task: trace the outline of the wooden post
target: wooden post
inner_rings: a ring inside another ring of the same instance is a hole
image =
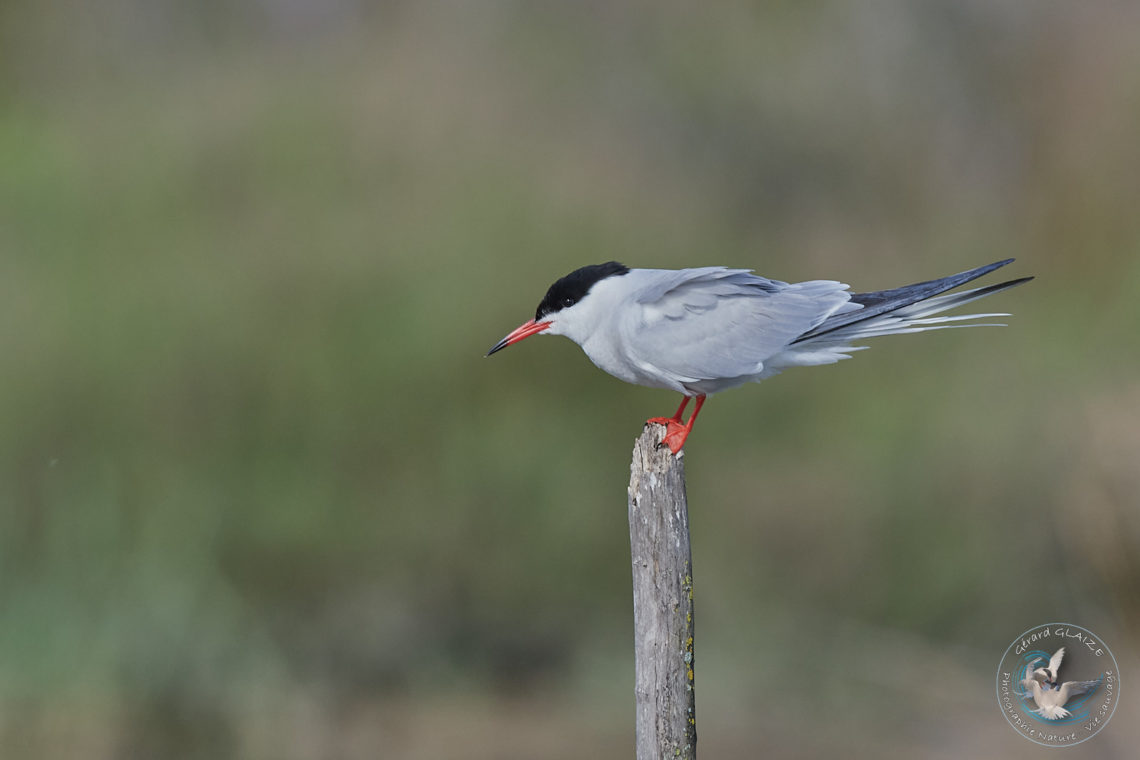
[[[668,760],[674,758],[695,758],[696,740],[694,675],[693,592],[690,542],[683,460],[661,444],[665,427],[648,423],[633,450],[628,498],[633,582],[635,648],[636,744],[637,760]]]

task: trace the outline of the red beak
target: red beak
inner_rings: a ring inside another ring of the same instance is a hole
[[[490,350],[486,355],[489,356],[494,353],[525,338],[543,331],[550,327],[552,323],[548,321],[544,322],[537,322],[532,319],[521,325],[510,333],[495,345]]]

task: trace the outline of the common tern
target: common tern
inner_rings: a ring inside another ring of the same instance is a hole
[[[1011,258],[947,277],[888,290],[851,294],[847,285],[830,279],[790,283],[761,277],[748,270],[717,266],[675,270],[630,268],[615,261],[582,267],[552,283],[533,316],[492,347],[487,356],[534,334],[563,335],[577,343],[597,367],[626,382],[677,391],[685,396],[673,417],[647,420],[667,426],[663,443],[679,454],[708,395],[773,376],[789,367],[831,364],[867,347],[850,345],[854,340],[952,327],[993,325],[989,323],[950,324],[962,321],[1008,316],[1003,313],[933,316],[1033,279],[1027,277],[949,294],[945,293],[1012,262]],[[697,401],[688,422],[682,422],[683,412],[692,397]]]
[[[1065,650],[1062,646],[1052,657],[1047,668],[1033,667],[1045,658],[1040,657],[1028,663],[1022,685],[1038,706],[1037,713],[1049,720],[1056,720],[1069,717],[1070,711],[1065,708],[1066,703],[1074,697],[1090,692],[1100,685],[1101,680],[1083,681],[1069,681],[1058,684],[1058,673]]]

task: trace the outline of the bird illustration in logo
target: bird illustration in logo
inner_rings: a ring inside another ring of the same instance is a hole
[[[1071,713],[1063,707],[1072,698],[1089,692],[1100,686],[1101,680],[1058,682],[1058,672],[1066,650],[1062,646],[1052,656],[1047,667],[1034,667],[1040,662],[1044,661],[1045,657],[1038,657],[1028,663],[1022,685],[1038,706],[1036,713],[1049,720],[1056,720],[1068,717]]]

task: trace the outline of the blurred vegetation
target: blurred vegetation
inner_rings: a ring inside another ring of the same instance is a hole
[[[1140,141],[1140,12],[1133,4],[1030,2],[731,3],[697,13],[680,3],[364,3],[270,0],[247,4],[6,0],[0,8],[0,648],[0,756],[6,758],[621,757],[633,748],[625,467],[642,419],[674,409],[671,394],[623,385],[597,371],[568,340],[535,340],[485,361],[482,352],[530,314],[550,281],[581,265],[615,258],[633,266],[741,265],[780,279],[840,278],[860,290],[893,287],[1016,255],[1009,276],[1038,275],[1035,283],[999,297],[1011,327],[892,338],[840,366],[796,372],[712,400],[686,452],[697,584],[701,746],[720,756],[1030,756],[992,704],[992,666],[1019,631],[1047,620],[1071,620],[1103,634],[1123,664],[1137,662],[1140,411]],[[1138,733],[1136,702],[1081,752],[1126,757]],[[948,693],[932,693],[926,680],[935,666]]]

